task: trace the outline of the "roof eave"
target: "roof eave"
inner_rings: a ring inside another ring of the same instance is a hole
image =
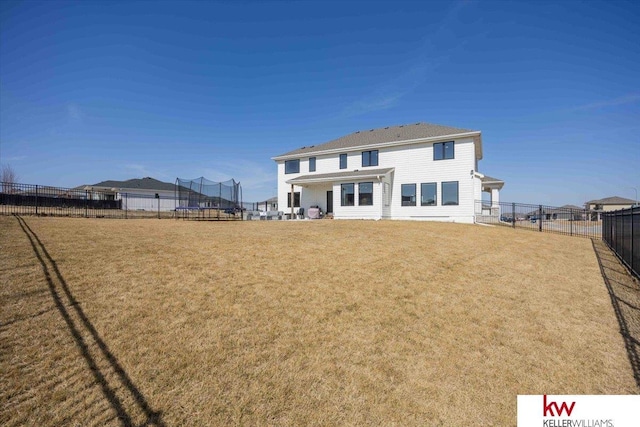
[[[395,171],[395,168],[387,168],[389,169],[380,170],[367,174],[357,174],[351,175],[345,174],[338,176],[321,177],[315,178],[316,177],[305,178],[304,176],[300,177],[293,178],[284,182],[287,184],[297,185],[318,183],[329,182],[344,181],[346,179],[354,179],[359,180],[364,179],[379,178],[387,175]]]
[[[291,185],[291,184],[296,185],[308,184],[328,182],[344,181],[346,179],[368,179],[380,177],[386,174],[379,174],[377,175],[367,175],[348,177],[350,176],[340,177],[316,178],[312,178],[296,181],[295,178],[291,180],[285,181],[285,183]]]
[[[481,131],[471,131],[462,133],[431,137],[406,140],[365,144],[357,146],[323,150],[308,151],[308,152],[293,154],[284,154],[270,158],[275,161],[295,159],[300,158],[323,154],[332,154],[343,153],[346,151],[357,151],[361,149],[372,148],[383,148],[427,142],[435,142],[443,140],[463,138],[466,137],[478,137],[477,141],[473,140],[479,144],[479,151],[476,146],[476,156],[478,160],[482,159],[481,136]]]

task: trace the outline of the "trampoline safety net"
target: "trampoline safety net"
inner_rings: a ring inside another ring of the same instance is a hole
[[[177,178],[175,188],[177,205],[175,209],[185,211],[209,211],[213,210],[222,211],[227,214],[232,214],[241,213],[242,199],[242,191],[240,183],[233,179],[223,182],[215,182],[202,177],[194,179],[185,179]]]

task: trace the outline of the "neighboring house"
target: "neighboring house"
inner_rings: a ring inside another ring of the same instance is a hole
[[[603,212],[612,211],[629,208],[635,205],[636,201],[629,199],[616,196],[601,199],[593,200],[586,202],[585,206],[587,210],[594,211],[597,213],[597,218],[592,218],[595,219],[600,220],[600,214]]]
[[[583,220],[587,218],[587,214],[584,208],[573,205],[565,205],[556,208],[542,207],[542,214],[541,218],[544,220]],[[540,215],[540,211],[537,209],[526,214],[526,219],[537,219]]]
[[[278,200],[277,196],[268,199],[264,201],[258,202],[257,205],[258,210],[265,212],[274,211],[278,211]]]
[[[588,201],[584,204],[588,210],[604,211],[610,211],[624,209],[632,207],[636,202],[636,201],[629,199],[616,196],[601,199]]]
[[[122,210],[154,210],[168,211],[175,210],[176,204],[175,184],[163,182],[150,177],[146,177],[139,179],[132,179],[124,181],[119,181],[109,180],[100,182],[96,184],[77,187],[87,192],[89,199],[104,198],[107,200],[122,200]]]
[[[505,183],[501,180],[488,177],[478,172],[478,161],[482,159],[482,132],[433,124],[417,123],[356,132],[323,144],[300,148],[272,158],[277,163],[278,177],[278,204],[281,210],[292,215],[302,208],[305,213],[314,205],[338,219],[405,219],[474,222],[476,216],[484,213],[475,209],[475,200],[481,200],[483,191],[491,192],[490,215],[499,215],[499,191]]]

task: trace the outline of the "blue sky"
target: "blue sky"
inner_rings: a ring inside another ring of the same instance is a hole
[[[21,182],[72,187],[109,179],[120,180],[148,176],[166,181],[203,176],[213,180],[237,179],[243,184],[245,201],[258,201],[276,194],[276,167],[271,157],[302,146],[322,143],[355,131],[407,123],[426,122],[483,131],[484,154],[479,171],[507,181],[500,199],[515,202],[582,205],[587,200],[615,195],[634,198],[640,179],[640,2],[607,1],[522,2],[518,1],[418,2],[202,2],[14,2],[0,1],[0,163],[12,165]]]

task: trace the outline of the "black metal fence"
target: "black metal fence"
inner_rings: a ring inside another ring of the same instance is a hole
[[[607,244],[617,255],[621,260],[634,274],[640,278],[640,206],[630,208],[616,211],[603,213],[603,239]]]
[[[68,188],[27,184],[0,182],[0,215],[26,215],[101,218],[175,218],[176,197],[162,194],[144,194],[122,193],[115,191],[103,191],[95,190],[90,187],[80,188]]]
[[[556,207],[541,205],[502,202],[494,203],[483,201],[476,201],[475,210],[476,222],[504,226],[541,232],[546,232],[574,236],[600,239],[602,235],[602,229],[601,212],[594,211],[572,206]]]
[[[68,188],[27,184],[0,182],[0,215],[26,215],[98,218],[171,218],[221,220],[243,220],[242,210],[239,206],[235,208],[212,206],[201,208],[180,209],[178,199],[174,191],[164,192],[150,190],[146,193],[121,192],[117,189],[107,190],[95,189],[91,186],[72,188]]]

